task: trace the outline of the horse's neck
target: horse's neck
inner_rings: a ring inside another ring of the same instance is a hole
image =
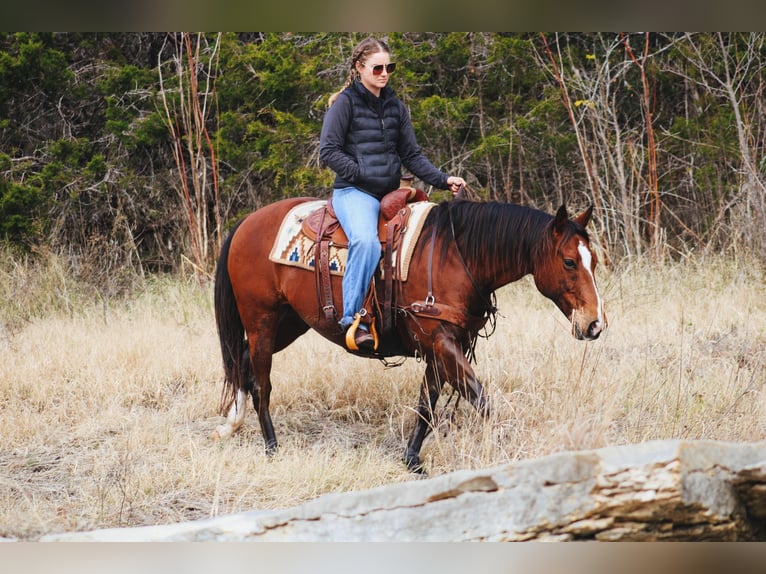
[[[489,291],[494,291],[527,275],[535,272],[535,262],[540,258],[542,229],[546,226],[544,218],[539,221],[531,220],[524,224],[520,224],[504,238],[494,260],[478,265],[475,273],[480,276]],[[529,208],[518,208],[525,210]]]
[[[489,269],[484,280],[487,285],[489,291],[494,291],[525,276],[534,272],[531,256],[533,245],[526,241],[526,238],[518,238],[520,244],[513,253],[513,259],[502,261],[501,260],[495,261],[494,269]]]

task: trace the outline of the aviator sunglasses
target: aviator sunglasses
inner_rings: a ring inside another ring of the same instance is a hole
[[[372,69],[373,75],[377,76],[382,74],[384,68],[389,75],[396,69],[396,63],[390,63],[386,65],[381,64],[372,66],[366,65]]]

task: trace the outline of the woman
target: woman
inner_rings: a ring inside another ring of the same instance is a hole
[[[465,182],[462,178],[448,175],[437,169],[423,154],[417,143],[409,114],[401,101],[387,85],[390,75],[396,67],[387,44],[374,38],[367,38],[358,44],[352,53],[349,78],[343,89],[330,97],[330,107],[324,119],[320,141],[320,161],[336,173],[332,201],[335,213],[349,240],[348,258],[342,283],[343,301],[343,315],[338,324],[344,332],[353,323],[354,317],[362,308],[365,295],[381,255],[381,247],[377,234],[379,207],[383,196],[399,187],[402,165],[424,182],[439,189],[449,189],[455,194]],[[373,336],[361,324],[354,337],[358,348],[369,350],[373,344]]]

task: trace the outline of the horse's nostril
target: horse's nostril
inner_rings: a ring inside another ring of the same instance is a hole
[[[590,324],[588,329],[588,333],[591,338],[598,338],[602,330],[602,326],[600,321],[596,320]]]

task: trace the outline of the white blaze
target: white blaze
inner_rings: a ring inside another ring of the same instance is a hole
[[[581,240],[578,247],[578,249],[582,263],[589,274],[593,283],[594,292],[596,293],[598,304],[598,315],[597,322],[599,326],[603,326],[603,303],[596,285],[596,281],[592,269],[592,254],[589,248]]]

